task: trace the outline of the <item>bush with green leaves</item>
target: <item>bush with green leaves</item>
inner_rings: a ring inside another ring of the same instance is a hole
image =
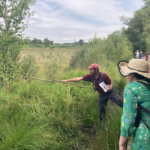
[[[27,56],[23,58],[23,60],[19,63],[20,73],[22,76],[35,76],[37,73],[39,69],[39,68],[35,60],[35,57],[32,55],[27,55]]]
[[[87,49],[88,47],[87,46],[83,46],[81,50],[79,50],[76,52],[75,53],[72,57],[71,61],[70,62],[70,66],[73,68],[84,68],[85,64],[85,58],[84,58],[86,51],[87,53]]]
[[[50,61],[44,64],[45,72],[46,77],[48,77],[48,79],[53,79],[57,76],[56,75],[60,68],[60,64],[56,61],[52,60],[53,61]]]
[[[3,83],[3,84],[7,84],[7,85],[13,82],[15,77],[18,76],[17,71],[17,62],[18,56],[22,47],[22,33],[27,27],[27,23],[23,22],[26,17],[29,17],[34,13],[30,11],[30,6],[34,4],[35,0],[30,0],[26,1],[22,0],[18,1],[14,0],[1,0],[0,3],[0,17],[1,17],[3,21],[0,22],[0,72]]]
[[[124,32],[124,29],[120,30],[122,31],[118,31],[113,33],[106,38],[98,38],[95,34],[95,37],[89,41],[88,45],[84,47],[79,51],[78,51],[73,55],[71,60],[70,62],[70,66],[76,68],[84,68],[92,64],[93,63],[95,63],[103,65],[108,65],[108,64],[113,62],[116,63],[121,60],[128,60],[132,58],[133,56],[132,50],[132,46],[130,42],[128,41],[127,37]]]

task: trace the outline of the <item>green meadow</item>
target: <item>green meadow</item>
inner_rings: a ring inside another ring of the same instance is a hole
[[[118,150],[118,144],[120,133],[120,121],[122,113],[122,109],[117,106],[111,101],[109,101],[106,107],[106,121],[102,123],[102,128],[99,128],[99,106],[98,104],[99,94],[93,90],[92,83],[82,81],[75,83],[85,88],[81,88],[70,84],[57,82],[48,82],[32,79],[28,79],[17,78],[12,84],[8,93],[7,88],[1,85],[0,96],[0,149],[3,150],[100,150]],[[105,39],[95,38],[89,42],[88,46],[77,49],[54,49],[52,50],[48,48],[25,48],[20,52],[20,61],[19,59],[21,76],[30,76],[49,80],[53,79],[60,80],[83,76],[89,73],[89,69],[85,69],[92,63],[98,63],[100,67],[100,71],[107,73],[113,83],[115,89],[122,96],[124,88],[127,83],[126,79],[120,75],[117,66],[117,62],[122,58],[129,59],[133,56],[129,44],[122,37],[122,41],[115,46],[111,40],[111,38]],[[115,50],[121,48],[121,52],[115,52]]]

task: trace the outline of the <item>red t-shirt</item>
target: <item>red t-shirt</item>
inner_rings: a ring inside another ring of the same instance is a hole
[[[150,73],[150,69],[149,67],[149,72],[147,73]]]
[[[96,88],[97,86],[99,94],[103,95],[103,94],[107,93],[103,91],[103,90],[99,85],[99,81],[101,81],[102,83],[101,73],[99,73],[99,80],[98,78],[96,79],[97,78],[93,79],[97,81],[95,82],[93,82]],[[103,74],[105,80],[105,84],[108,85],[110,85],[111,84],[111,80],[110,79],[107,75],[108,74],[104,73]],[[83,76],[83,80],[86,81],[88,81],[92,82],[92,75],[90,74],[86,74],[88,75]],[[103,80],[103,82],[104,82],[104,81]]]

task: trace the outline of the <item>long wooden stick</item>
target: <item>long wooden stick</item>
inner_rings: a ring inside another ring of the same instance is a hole
[[[16,77],[19,78],[29,78],[43,81],[52,82],[62,82],[62,80],[47,80],[34,77],[27,76],[23,76],[21,77]],[[71,84],[77,86],[81,88],[85,88],[84,87],[71,82],[66,82],[69,84]]]

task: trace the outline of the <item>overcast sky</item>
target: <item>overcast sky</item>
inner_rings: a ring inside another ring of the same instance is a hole
[[[31,10],[35,11],[35,16],[29,19],[28,30],[27,28],[24,34],[32,39],[35,37],[39,39],[49,38],[49,39],[54,41],[54,43],[68,43],[76,41],[79,41],[79,39],[83,39],[84,41],[88,42],[89,39],[93,38],[96,32],[98,37],[105,37],[109,34],[113,32],[122,28],[123,24],[120,22],[119,17],[123,15],[128,17],[132,17],[135,10],[140,9],[143,4],[144,4],[142,0],[37,0],[34,6],[31,7]]]

